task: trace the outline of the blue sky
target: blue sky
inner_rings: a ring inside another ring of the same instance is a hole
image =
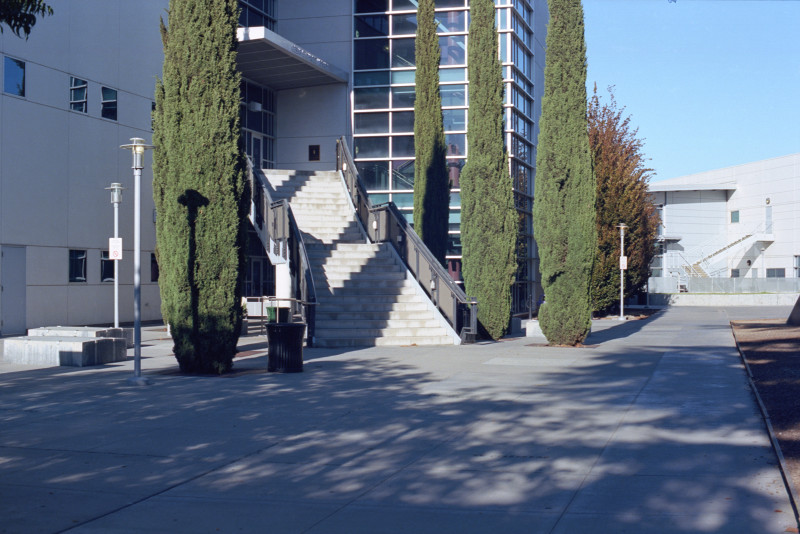
[[[606,86],[613,85],[618,104],[624,106],[645,142],[644,152],[656,174],[654,181],[800,152],[800,0],[587,0],[583,0],[588,64],[587,84],[590,96],[595,81],[601,96],[607,97]]]

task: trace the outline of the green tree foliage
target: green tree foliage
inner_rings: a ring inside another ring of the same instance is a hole
[[[608,104],[601,102],[595,86],[593,95],[589,102],[588,115],[589,136],[597,182],[596,224],[598,237],[597,249],[592,278],[592,301],[595,312],[608,312],[619,305],[619,258],[620,254],[619,223],[625,223],[628,227],[625,232],[625,252],[628,257],[625,285],[625,296],[629,297],[640,293],[646,285],[655,250],[654,246],[659,222],[657,213],[647,189],[652,169],[645,167],[645,157],[642,151],[644,141],[637,137],[638,129],[632,128],[629,116],[623,116],[624,107],[619,108],[610,87]]]
[[[242,321],[240,275],[243,271],[247,207],[249,200],[240,148],[239,95],[240,76],[236,69],[236,32],[239,8],[236,0],[171,0],[168,15],[168,27],[161,26],[165,57],[162,80],[157,82],[154,121],[154,195],[157,211],[157,241],[163,318],[170,324],[176,357],[184,373],[223,373],[231,368]]]
[[[518,216],[515,208],[507,155],[504,144],[503,119],[503,85],[501,67],[498,57],[498,36],[494,25],[495,13],[493,0],[473,0],[470,4],[470,19],[468,51],[469,59],[469,80],[468,159],[461,176],[463,274],[467,294],[478,298],[478,320],[485,333],[497,340],[507,332],[511,314],[511,287],[517,267],[515,249],[518,232]]]
[[[539,249],[541,278],[546,300],[539,310],[539,321],[543,332],[551,344],[572,345],[581,343],[589,332],[591,324],[591,308],[590,287],[593,259],[596,246],[595,213],[595,180],[587,130],[586,61],[582,5],[574,0],[550,0],[550,19],[546,42],[545,83],[538,145],[534,208],[534,230]]]
[[[439,262],[444,265],[448,239],[449,183],[446,161],[446,151],[439,85],[439,74],[440,50],[437,36],[433,0],[420,0],[417,14],[418,26],[416,41],[416,91],[414,133],[415,147],[414,218],[414,229]]]
[[[7,25],[11,29],[13,33],[19,37],[23,35],[27,38],[36,22],[36,16],[43,17],[48,16],[53,14],[53,9],[42,0],[2,0],[0,3],[0,33],[3,33],[3,25]]]

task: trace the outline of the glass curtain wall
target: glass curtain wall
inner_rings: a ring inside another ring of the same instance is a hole
[[[413,222],[414,143],[413,138],[415,83],[416,0],[354,0],[354,91],[353,100],[354,156],[356,165],[374,204],[392,200],[405,215],[409,222]],[[528,0],[495,0],[497,8],[497,26],[500,33],[500,52],[506,86],[506,139],[517,208],[522,216],[520,224],[519,267],[514,296],[514,311],[525,311],[531,299],[531,281],[535,271],[531,215],[534,166],[533,123],[533,11]],[[435,0],[436,16],[441,51],[440,84],[451,191],[449,224],[448,269],[455,280],[461,282],[460,195],[460,174],[467,157],[466,135],[468,106],[467,49],[469,9],[467,0]]]

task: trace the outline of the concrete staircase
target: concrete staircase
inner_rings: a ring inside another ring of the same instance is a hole
[[[315,347],[340,347],[386,345],[424,345],[455,344],[455,332],[451,333],[425,296],[420,294],[415,280],[408,278],[405,266],[400,263],[386,243],[370,244],[366,239],[353,212],[341,179],[337,172],[315,172],[263,170],[275,193],[272,200],[287,199],[304,238],[317,292]]]

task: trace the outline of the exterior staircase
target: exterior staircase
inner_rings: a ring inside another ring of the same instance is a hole
[[[303,237],[311,266],[317,295],[315,347],[340,347],[386,345],[429,345],[454,344],[458,338],[418,288],[415,280],[409,277],[407,269],[395,256],[388,243],[368,243],[353,211],[340,176],[337,172],[318,172],[262,170],[274,191],[273,200],[287,199]]]

